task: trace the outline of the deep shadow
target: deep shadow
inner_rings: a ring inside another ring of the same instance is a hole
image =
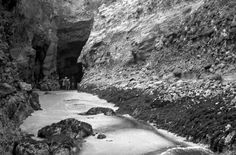
[[[13,7],[14,9],[17,4],[17,0],[2,0],[2,4],[8,11],[12,11],[13,9]]]
[[[32,47],[35,49],[36,53],[35,61],[34,72],[34,79],[33,79],[35,84],[37,85],[40,81],[41,80],[44,78],[43,71],[43,66],[44,60],[46,56],[47,50],[49,46],[49,42],[40,36],[36,35],[35,35],[32,42]]]
[[[59,78],[62,79],[67,76],[70,80],[70,88],[73,89],[77,89],[77,83],[81,82],[83,75],[83,67],[82,63],[77,63],[77,61],[78,57],[79,57],[84,45],[85,45],[86,41],[76,41],[78,42],[74,42],[66,44],[65,45],[58,48],[57,61],[57,71],[59,75]],[[61,82],[62,84],[62,81]]]

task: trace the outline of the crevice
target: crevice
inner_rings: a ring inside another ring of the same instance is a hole
[[[62,47],[58,49],[57,60],[57,71],[59,75],[59,78],[62,79],[66,77],[68,77],[70,80],[70,88],[72,89],[76,89],[79,82],[81,82],[84,73],[83,71],[83,67],[82,63],[77,63],[77,60],[80,55],[84,45],[85,45],[86,41],[77,41],[75,42],[69,43]]]
[[[32,43],[32,46],[36,51],[35,63],[34,70],[34,82],[36,85],[36,87],[39,83],[41,79],[42,80],[44,77],[43,72],[43,68],[44,58],[45,60],[47,50],[49,46],[49,43],[38,36],[34,36]]]

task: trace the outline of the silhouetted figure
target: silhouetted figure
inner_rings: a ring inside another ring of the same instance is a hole
[[[67,90],[71,89],[70,88],[70,78],[69,80],[66,76],[63,80],[62,78],[62,88],[66,89]]]
[[[70,88],[70,78],[69,80],[66,76],[65,78],[65,84],[66,90],[69,90]]]

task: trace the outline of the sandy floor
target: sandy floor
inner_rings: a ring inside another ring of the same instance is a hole
[[[67,92],[51,92],[48,94],[40,94],[40,101],[43,110],[34,112],[31,117],[28,117],[21,126],[21,129],[26,132],[36,135],[38,130],[43,127],[67,118],[75,118],[81,121],[90,123],[93,127],[95,133],[104,133],[106,136],[106,138],[101,140],[96,138],[96,136],[91,136],[86,139],[82,150],[81,155],[126,155],[159,154],[169,149],[174,148],[179,146],[183,146],[187,147],[192,145],[186,143],[174,136],[170,136],[167,132],[163,132],[153,131],[150,126],[142,124],[134,120],[127,117],[106,116],[102,114],[91,116],[82,116],[77,114],[83,112],[84,112],[93,107],[107,107],[111,108],[115,110],[118,109],[112,104],[108,103],[104,100],[102,100],[97,97],[90,94],[82,93],[78,93],[75,91],[71,91]]]

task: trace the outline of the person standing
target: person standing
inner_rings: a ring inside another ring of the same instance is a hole
[[[62,80],[62,89],[66,89],[66,78],[65,76]]]
[[[65,78],[65,84],[66,90],[69,90],[70,88],[70,78],[69,80],[66,76]]]

